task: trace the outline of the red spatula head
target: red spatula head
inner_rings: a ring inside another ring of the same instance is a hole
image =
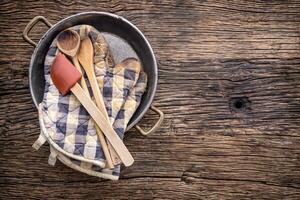
[[[58,54],[54,60],[51,67],[50,72],[51,77],[54,84],[60,92],[64,95],[81,79],[81,74],[66,57],[63,53],[59,53]]]

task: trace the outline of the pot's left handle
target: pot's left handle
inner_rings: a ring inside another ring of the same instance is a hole
[[[41,16],[37,16],[35,17],[28,23],[23,32],[23,39],[30,44],[35,47],[36,47],[37,44],[31,39],[30,39],[28,35],[32,28],[40,21],[42,22],[50,28],[52,25],[45,17]]]

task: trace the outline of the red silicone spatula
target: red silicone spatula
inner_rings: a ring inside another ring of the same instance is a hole
[[[74,94],[94,120],[101,129],[104,134],[115,150],[124,164],[125,166],[129,166],[133,164],[134,160],[132,156],[122,141],[113,129],[107,120],[105,120],[105,116],[101,113],[97,107],[93,102],[87,95],[77,82],[81,79],[81,74],[63,54],[59,53],[56,57],[52,64],[50,72],[52,80],[54,84],[57,88],[63,95],[70,91]]]

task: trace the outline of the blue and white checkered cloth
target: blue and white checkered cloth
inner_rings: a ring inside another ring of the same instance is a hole
[[[91,175],[114,180],[118,179],[120,172],[120,165],[116,166],[113,170],[105,169],[105,157],[92,120],[85,109],[72,93],[62,96],[53,83],[50,76],[50,67],[58,51],[55,38],[49,49],[45,61],[45,90],[43,100],[39,106],[39,114],[42,133],[34,146],[37,150],[46,139],[50,145],[51,153],[49,159],[49,164],[54,164],[57,157],[63,163],[74,169]],[[147,75],[142,71],[140,62],[134,58],[125,59],[121,64],[114,65],[112,57],[107,43],[101,33],[92,27],[85,25],[73,27],[73,29],[79,32],[81,36],[89,36],[92,41],[94,49],[94,64],[97,80],[102,93],[111,124],[118,135],[123,138],[128,123],[130,119],[139,105],[147,84]]]

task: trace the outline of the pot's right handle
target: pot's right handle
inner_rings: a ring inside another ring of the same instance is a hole
[[[32,28],[40,21],[42,22],[50,28],[52,25],[45,17],[41,16],[37,16],[35,17],[28,23],[23,32],[23,39],[30,44],[35,47],[36,47],[37,44],[32,40],[30,39],[28,35]]]
[[[153,106],[151,106],[150,109],[155,112],[159,115],[159,119],[156,123],[151,129],[147,131],[143,130],[140,126],[136,125],[135,127],[141,134],[146,135],[147,135],[156,131],[160,126],[164,118],[164,113],[160,110],[157,108]]]

